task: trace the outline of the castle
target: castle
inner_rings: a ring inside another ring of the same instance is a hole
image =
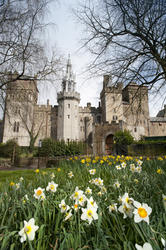
[[[31,77],[23,76],[16,80],[16,77],[13,73],[10,77],[10,84],[7,85],[5,107],[3,123],[3,134],[2,141],[5,142],[11,139],[17,140],[18,144],[22,146],[29,146],[30,142],[30,138],[35,138],[35,145],[39,146],[42,139],[51,137],[56,140],[75,141],[83,141],[88,143],[93,150],[93,154],[110,154],[113,149],[113,137],[116,131],[128,129],[136,140],[143,136],[162,136],[166,134],[166,106],[158,113],[157,117],[149,117],[148,94],[148,88],[145,86],[140,86],[132,82],[125,87],[120,83],[116,86],[111,86],[111,76],[105,75],[103,79],[103,88],[100,95],[101,102],[97,108],[92,106],[88,102],[86,107],[79,107],[80,95],[76,90],[76,86],[75,75],[73,74],[71,61],[69,57],[67,64],[65,75],[62,80],[62,86],[61,90],[57,95],[57,99],[58,105],[51,106],[48,99],[47,105],[37,105],[38,95],[37,80]]]

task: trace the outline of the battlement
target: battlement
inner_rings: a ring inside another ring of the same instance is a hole
[[[69,99],[77,99],[75,100],[80,101],[80,94],[79,93],[74,91],[70,92],[64,92],[66,91],[62,92],[62,91],[58,93],[57,95],[57,99],[58,103],[60,100]]]

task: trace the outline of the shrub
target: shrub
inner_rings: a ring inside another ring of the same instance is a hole
[[[129,145],[133,143],[134,141],[134,139],[130,132],[131,131],[125,130],[123,131],[117,131],[115,134],[114,139],[116,144],[121,145]]]
[[[0,153],[2,157],[7,158],[11,158],[12,163],[15,165],[16,164],[18,164],[21,152],[20,148],[16,141],[14,140],[9,140],[5,143],[0,145]]]

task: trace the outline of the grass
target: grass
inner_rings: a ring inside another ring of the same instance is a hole
[[[163,157],[156,160],[144,160],[139,171],[131,171],[130,163],[139,167],[139,161],[130,157],[112,157],[114,156],[92,159],[80,159],[74,158],[69,161],[62,162],[60,168],[47,169],[41,170],[37,173],[33,170],[7,171],[1,171],[0,174],[1,191],[0,196],[0,243],[1,249],[36,249],[40,250],[55,249],[104,249],[130,250],[135,249],[136,243],[142,246],[145,242],[149,242],[155,250],[163,249],[161,238],[166,239],[166,223],[165,202],[162,195],[166,194],[166,187],[165,183],[166,171],[165,169],[166,161]],[[131,200],[131,206],[134,210],[134,201],[145,203],[152,208],[152,212],[149,216],[149,224],[144,221],[136,223],[134,215],[125,217],[118,209],[124,203],[119,200],[127,192]],[[82,220],[83,208],[87,208],[87,201],[77,212],[72,208],[74,201],[71,197],[74,192],[76,187],[83,191],[88,199],[92,196],[98,207],[97,212],[98,218],[89,225],[88,220]],[[19,231],[24,227],[24,220],[28,221],[32,218],[35,218],[35,224],[40,228],[36,231],[34,240],[30,241],[28,239],[22,243],[20,241]],[[44,191],[46,198],[43,200],[34,198],[34,189],[40,187],[45,189],[52,180],[58,185],[56,192]],[[72,211],[72,216],[67,220],[65,220],[66,213],[62,213],[59,205],[63,199]],[[117,210],[109,212],[108,206],[117,203]],[[104,185],[94,184],[97,177],[102,179]],[[85,194],[86,187],[92,188],[92,194]],[[90,169],[96,169],[96,173],[92,176],[89,172]],[[117,169],[122,163],[126,163],[126,167]],[[73,177],[69,178],[69,171],[73,172]],[[114,185],[118,180],[120,187],[118,188]],[[15,184],[20,182],[20,188]],[[28,200],[24,197],[28,194]],[[19,177],[23,177],[22,182]],[[51,176],[54,172],[55,177]],[[13,182],[12,186],[9,184]]]

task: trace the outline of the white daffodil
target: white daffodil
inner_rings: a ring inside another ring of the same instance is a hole
[[[114,211],[118,212],[117,211],[117,203],[115,203],[108,206],[108,208],[110,213]]]
[[[121,170],[121,166],[119,165],[117,165],[115,166],[117,170]]]
[[[152,208],[148,206],[148,205],[144,203],[142,204],[136,201],[134,201],[134,205],[136,208],[133,213],[134,213],[134,220],[137,224],[138,223],[143,220],[149,224],[149,215],[151,214],[152,210]]]
[[[119,212],[123,214],[123,218],[126,219],[124,218],[130,217],[130,219],[133,215],[133,207],[131,206],[126,206],[125,202],[124,204],[123,202],[122,204],[118,209]]]
[[[66,205],[65,201],[63,199],[59,205],[59,208],[61,208],[61,213],[65,213],[71,208],[67,205]]]
[[[23,196],[25,197],[22,198],[23,203],[26,203],[29,199],[27,194]]]
[[[50,176],[52,180],[53,179],[55,178],[55,174],[53,173],[52,172]]]
[[[21,240],[20,238],[21,243],[25,241],[26,241],[27,237],[29,241],[30,241],[34,240],[35,236],[35,232],[37,231],[39,227],[35,225],[35,221],[34,218],[32,218],[27,222],[28,221],[24,221],[24,225],[23,230],[22,228],[19,232],[20,237],[21,235]]]
[[[21,182],[25,179],[23,177],[20,177],[19,181]]]
[[[161,239],[162,244],[166,249],[166,239],[165,241],[162,237]]]
[[[143,161],[139,160],[137,162],[138,166],[141,166],[143,163]]]
[[[36,189],[34,189],[34,196],[36,199],[40,199],[45,196],[44,194],[44,190],[46,190],[39,187]]]
[[[131,205],[133,202],[134,201],[132,197],[131,199],[128,194],[129,193],[125,193],[121,198],[122,205],[123,204],[125,204],[127,206],[131,206]]]
[[[166,195],[162,194],[163,202],[164,208],[166,211]]]
[[[72,207],[76,212],[78,211],[79,207],[78,201],[76,201]]]
[[[123,162],[122,161],[121,166],[124,170],[126,168],[126,164],[127,163]]]
[[[78,187],[76,187],[74,192],[71,196],[72,199],[77,200],[78,200],[81,195],[83,195],[83,191],[81,189],[80,191]]]
[[[103,186],[103,180],[99,177],[100,178],[96,178],[95,183],[96,185],[100,187]]]
[[[87,199],[85,195],[83,193],[81,196],[80,194],[78,199],[79,205],[84,206],[84,204]]]
[[[64,220],[65,221],[72,217],[72,211],[71,210],[68,212],[66,212]]]
[[[90,170],[89,171],[89,172],[91,175],[95,175],[96,171],[96,169],[92,169]]]
[[[71,170],[68,174],[68,177],[71,178],[74,176],[72,171]]]
[[[90,197],[90,199],[87,199],[87,205],[88,207],[92,207],[97,210],[98,209],[98,205],[96,203],[93,199],[93,197]]]
[[[121,183],[120,185],[119,181],[116,181],[113,185],[114,187],[119,188],[120,188]]]
[[[17,191],[20,187],[20,183],[16,183],[15,186]]]
[[[89,223],[90,225],[93,220],[97,220],[98,218],[98,214],[96,213],[96,209],[95,209],[91,206],[90,206],[86,208],[82,208],[82,212],[83,212],[81,216],[81,219],[85,221],[87,220]]]
[[[133,174],[135,171],[135,164],[130,164],[130,170]]]
[[[92,189],[91,189],[88,187],[85,191],[86,194],[92,194]]]
[[[143,247],[137,244],[135,244],[136,249],[139,250],[153,250],[152,246],[150,245],[152,244],[145,242],[147,243],[144,243]]]
[[[47,187],[46,188],[47,191],[56,192],[56,190],[58,186],[59,185],[53,182],[55,181],[50,181],[52,182],[49,182]]]
[[[143,167],[139,166],[135,168],[135,172],[140,173],[141,173],[142,169],[142,168]]]

